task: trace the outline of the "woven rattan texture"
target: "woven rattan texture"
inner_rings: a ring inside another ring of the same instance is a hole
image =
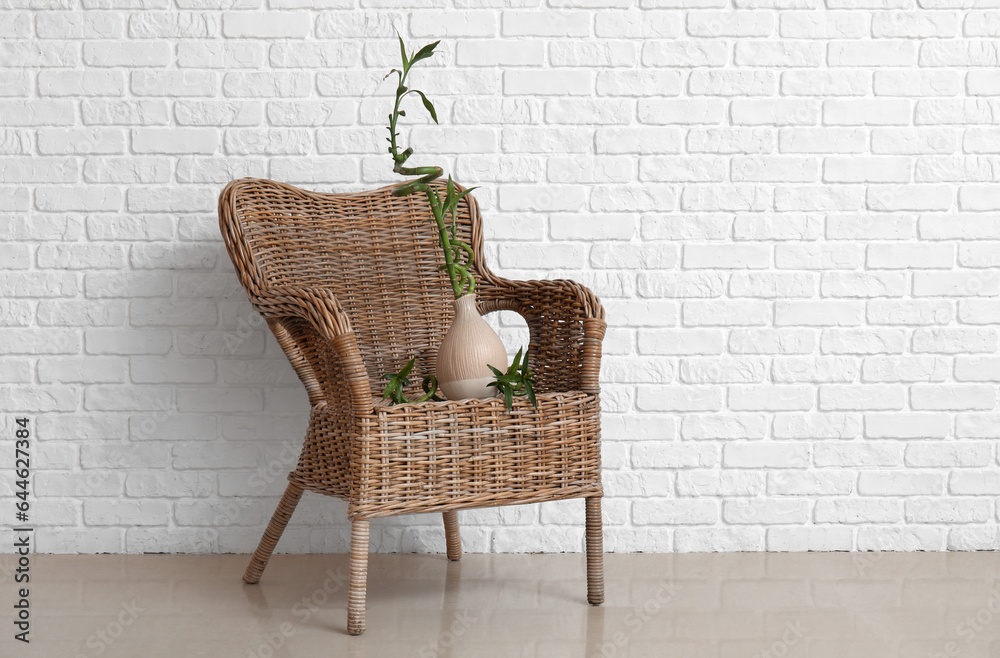
[[[420,356],[417,374],[433,370],[434,353],[453,316],[451,289],[439,268],[440,250],[429,210],[420,196],[393,198],[390,188],[355,194],[318,194],[262,179],[243,179],[229,184],[220,199],[220,224],[227,248],[252,303],[262,314],[307,389],[312,407],[310,424],[298,464],[288,478],[299,487],[347,499],[351,519],[601,495],[598,379],[601,341],[605,330],[602,305],[588,289],[571,281],[509,281],[495,276],[484,266],[481,216],[473,196],[461,204],[457,224],[458,234],[474,248],[479,311],[512,310],[523,315],[530,329],[530,352],[538,383],[538,409],[520,399],[509,412],[498,398],[386,406],[377,396],[383,382],[379,376],[396,370],[413,356]]]

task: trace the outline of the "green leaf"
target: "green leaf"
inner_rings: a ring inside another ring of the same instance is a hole
[[[404,43],[401,37],[402,36],[398,36],[399,43],[402,61],[403,62],[404,70],[408,69],[412,62],[408,62],[407,59]]]
[[[410,65],[418,61],[431,57],[433,54],[434,48],[441,42],[439,40],[423,47],[415,54],[410,62]]]
[[[497,368],[493,366],[488,364],[488,366],[492,372],[493,372],[496,377],[501,377],[505,374]]]
[[[526,395],[531,403],[536,409],[538,405],[531,382],[526,381],[524,385]]]
[[[504,388],[504,399],[505,405],[508,411],[512,409],[513,403],[513,398],[512,393],[509,388]]]
[[[433,105],[427,98],[424,93],[418,90],[413,90],[419,94],[422,100],[423,106],[426,108],[434,122],[437,124],[438,122],[436,111]]]
[[[472,192],[473,190],[478,189],[479,186],[475,186],[464,190],[458,194],[456,201],[456,207],[457,205],[457,201],[459,201],[466,196]]]
[[[522,349],[518,350],[517,354],[515,356],[512,364],[510,368],[512,371],[516,372],[519,370],[519,366],[522,355]]]

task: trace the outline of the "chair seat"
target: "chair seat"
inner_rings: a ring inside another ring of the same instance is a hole
[[[352,442],[336,432],[336,422],[343,414],[323,403],[314,408],[302,461],[289,478],[306,488],[348,499],[351,520],[415,513],[537,502],[598,495],[602,493],[600,471],[599,396],[576,391],[539,394],[537,409],[526,400],[518,398],[509,412],[500,398],[414,403],[389,406],[378,401],[373,413],[356,419],[364,434]],[[334,459],[355,466],[349,478],[337,473],[337,464],[315,462]]]

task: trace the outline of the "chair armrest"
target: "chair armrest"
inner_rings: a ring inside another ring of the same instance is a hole
[[[282,321],[290,317],[307,321],[329,345],[339,359],[354,411],[360,414],[370,413],[373,405],[370,381],[357,340],[346,313],[332,292],[320,287],[297,286],[271,288],[252,293],[248,296],[252,304],[263,316],[309,392],[311,404],[319,402],[321,389],[313,366]],[[326,384],[340,387],[345,382],[333,381]]]
[[[294,317],[309,321],[320,335],[329,340],[352,331],[349,320],[341,305],[331,291],[317,287],[297,286],[270,288],[249,295],[251,303],[266,319]]]
[[[497,277],[491,273],[482,273],[476,287],[478,305],[481,313],[503,310],[515,311],[524,318],[529,327],[531,337],[529,349],[533,370],[542,390],[577,390],[596,394],[599,389],[599,377],[602,343],[606,328],[603,307],[595,294],[582,284],[569,280],[514,281]]]

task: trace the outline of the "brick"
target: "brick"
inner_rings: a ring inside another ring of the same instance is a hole
[[[602,40],[600,41],[580,41],[554,42],[549,45],[549,61],[551,65],[561,67],[568,66],[607,67],[627,67],[634,66],[638,61],[638,45],[624,41],[616,41]]]
[[[459,65],[466,66],[540,66],[544,63],[545,51],[545,43],[541,40],[519,40],[515,42],[507,40],[475,39],[458,42],[456,46],[456,60]]]
[[[775,439],[851,439],[860,436],[862,429],[862,423],[860,415],[856,414],[834,413],[783,413],[774,416],[772,434]]]
[[[844,329],[835,328],[824,330],[821,340],[821,348],[823,352],[835,354],[898,354],[903,352],[906,344],[906,336],[902,330],[892,329]]]
[[[986,442],[949,441],[945,442],[923,442],[906,445],[905,464],[911,467],[926,468],[943,467],[947,468],[956,467],[967,468],[987,466],[992,460],[992,446]],[[949,492],[955,494],[979,493],[967,490],[967,477],[972,476],[974,480],[975,472],[968,473],[952,473],[949,477]]]
[[[859,410],[902,410],[906,402],[905,388],[901,386],[865,384],[865,385],[853,384],[849,385],[829,385],[820,387],[819,394],[819,409],[824,410],[842,411]]]
[[[942,493],[943,485],[943,480],[940,474],[930,472],[926,473],[899,471],[879,471],[877,472],[862,472],[859,477],[858,486],[858,493],[863,496],[898,496],[931,495]]]
[[[230,72],[225,74],[222,81],[223,94],[228,97],[241,98],[277,98],[300,97],[308,96],[312,88],[312,81],[308,74],[297,71],[282,71],[266,73],[256,71],[252,72]]]
[[[969,273],[958,271],[954,272],[915,272],[913,276],[913,296],[955,296],[960,297],[993,296],[1000,294],[1000,279],[993,272],[975,272]]]
[[[797,96],[864,96],[870,91],[870,77],[866,73],[834,71],[817,73],[813,71],[786,71],[781,74],[781,92],[786,95]]]
[[[146,12],[132,15],[129,20],[129,34],[130,38],[150,39],[176,38],[180,39],[195,38],[205,38],[217,36],[219,31],[219,20],[217,16],[212,14],[192,12]]]
[[[869,357],[865,359],[862,368],[862,380],[868,382],[915,382],[944,381],[948,379],[951,369],[951,362],[947,359],[941,357],[925,356],[914,356],[910,357]]]
[[[852,67],[861,66],[876,66],[880,67],[903,66],[912,66],[917,58],[917,44],[907,40],[893,41],[857,41],[831,42],[828,47],[828,62],[831,67],[844,66]]]
[[[872,130],[872,152],[882,154],[950,154],[958,151],[960,139],[955,131],[938,130],[877,128]]]
[[[807,445],[783,443],[757,442],[750,443],[738,442],[734,442],[725,444],[724,451],[724,466],[735,468],[804,468],[810,463],[810,452]]]
[[[888,414],[865,414],[865,437],[879,439],[922,439],[945,438],[951,433],[951,417],[945,414],[921,413],[900,413]]]
[[[730,277],[729,295],[733,297],[757,297],[766,298],[795,297],[810,297],[816,289],[816,281],[814,275],[806,273],[737,272]]]
[[[170,63],[172,57],[170,45],[165,41],[144,42],[140,41],[98,41],[85,43],[83,47],[83,61],[86,65],[96,67],[163,67]]]
[[[857,183],[871,183],[908,182],[911,178],[912,164],[909,158],[895,157],[869,157],[831,158],[824,159],[823,179],[828,182]]]
[[[871,244],[867,247],[866,264],[871,269],[951,269],[955,263],[955,253],[952,245],[940,244],[923,245],[919,244],[902,245],[888,244]]]
[[[739,354],[801,354],[813,351],[816,343],[814,333],[799,329],[733,329],[730,335],[729,348],[732,353]]]
[[[272,12],[267,13],[247,12],[234,12],[224,14],[222,18],[222,33],[225,37],[234,38],[264,38],[268,39],[289,38],[301,38],[308,35],[311,28],[309,16],[303,13],[287,12]]]
[[[595,91],[600,96],[678,96],[682,90],[682,76],[677,72],[669,70],[654,70],[645,70],[598,71],[595,80]]]
[[[896,442],[889,441],[875,442],[868,441],[863,443],[825,444],[817,445],[815,449],[815,465],[819,467],[836,466],[845,467],[849,466],[858,467],[878,467],[901,466],[903,457],[903,446]]]
[[[867,150],[868,137],[865,131],[860,129],[822,127],[824,128],[803,128],[781,129],[778,136],[778,150],[783,153],[818,153],[825,154],[848,153],[861,153]]]
[[[834,527],[813,527],[791,528],[777,527],[768,529],[766,538],[768,551],[847,551],[853,548],[853,533],[850,528]]]
[[[812,358],[792,357],[774,359],[772,370],[772,378],[775,383],[824,382],[852,382],[858,377],[858,368],[855,360],[844,357],[818,357]]]
[[[641,62],[646,67],[717,67],[724,66],[729,58],[729,46],[723,42],[711,42],[699,43],[688,41],[669,41],[649,40],[642,45]]]
[[[807,500],[725,500],[722,517],[726,523],[735,524],[768,525],[803,524],[808,520],[811,510]]]
[[[786,99],[782,98],[762,100],[752,99],[734,99],[730,105],[730,112],[732,124],[737,125],[772,125],[776,126],[799,125],[814,125],[819,122],[820,108],[818,103],[812,100]]]
[[[719,517],[719,502],[709,500],[641,500],[634,503],[632,512],[633,522],[637,525],[661,524],[678,525],[713,525]]]
[[[855,99],[846,99],[826,100],[823,104],[823,122],[828,125],[850,126],[873,125],[909,125],[912,112],[911,103],[904,99],[879,99],[867,100]]]
[[[675,541],[675,547],[678,552],[704,552],[708,550],[729,551],[762,551],[765,545],[763,531],[755,528],[723,528],[687,529],[683,528],[677,530]],[[665,0],[672,2],[678,0]]]
[[[640,329],[637,335],[638,351],[643,354],[685,355],[700,354],[721,354],[724,343],[724,334],[717,330],[704,330],[690,329],[678,330],[666,329],[646,330]]]
[[[38,135],[38,148],[41,153],[57,155],[62,154],[117,154],[124,153],[126,149],[126,136],[124,131],[115,129],[68,129],[50,128],[39,130]]]
[[[689,414],[684,417],[681,430],[682,438],[686,440],[757,439],[763,439],[767,432],[767,417],[759,414],[736,414],[723,417],[716,414],[707,415]],[[708,360],[701,360],[704,366],[708,364]],[[684,364],[692,361],[685,359]]]
[[[779,33],[781,37],[799,39],[860,39],[868,36],[868,26],[866,18],[862,12],[830,11],[822,12],[787,12],[780,15]]]
[[[83,122],[89,125],[164,125],[169,123],[169,108],[167,102],[155,100],[100,100],[86,99],[81,102]]]
[[[677,474],[677,489],[680,496],[700,497],[705,496],[758,496],[763,490],[763,476],[758,473],[735,471],[736,472],[700,471],[685,471]]]
[[[38,76],[38,82],[39,94],[43,96],[63,97],[96,96],[123,96],[125,87],[124,78],[120,72],[114,71],[95,70],[82,72],[52,71],[41,71]]]
[[[957,96],[961,90],[961,80],[950,71],[929,71],[877,70],[874,74],[874,92],[876,96],[909,96],[916,97],[939,96]]]
[[[36,318],[37,323],[42,326],[123,326],[127,317],[125,304],[119,302],[71,301],[44,300],[38,303]]]
[[[770,263],[770,249],[763,245],[731,245],[727,246],[690,244],[684,246],[683,259],[683,267],[687,269],[698,268],[721,268],[725,269],[766,268]]]
[[[140,128],[132,130],[131,141],[133,150],[138,153],[171,154],[185,154],[196,153],[213,154],[219,147],[219,137],[217,132],[209,129],[187,128]]]
[[[875,14],[872,21],[872,35],[877,38],[891,38],[895,37],[908,38],[955,37],[959,26],[958,14],[953,13],[918,11],[920,12],[887,12]]]
[[[593,86],[593,73],[588,71],[534,70],[506,70],[503,77],[505,93],[517,95],[551,95],[555,96],[578,95],[589,95]]]
[[[779,300],[775,306],[775,326],[857,326],[862,324],[864,313],[863,307],[860,303],[852,301],[825,300],[821,301],[797,301]],[[807,293],[799,296],[812,296]]]
[[[182,41],[177,44],[177,67],[186,68],[255,69],[263,66],[265,59],[265,50],[264,45],[250,41],[230,41],[215,40],[206,42],[190,41]],[[274,44],[279,47],[285,44]]]
[[[263,111],[261,103],[237,101],[188,101],[182,100],[175,102],[175,112],[178,125],[186,126],[254,126],[263,122]],[[279,120],[275,125],[283,125]]]
[[[865,523],[891,523],[901,520],[900,506],[897,501],[868,498],[857,498],[855,499],[822,499],[817,501],[815,513],[817,522],[822,523],[854,524]]]
[[[996,407],[996,387],[987,385],[931,384],[920,384],[912,386],[910,394],[910,403],[912,408],[916,410],[951,410],[955,411],[990,410]]]
[[[823,64],[824,52],[821,45],[806,42],[786,41],[755,41],[747,40],[736,42],[734,52],[734,61],[737,66],[794,67],[799,68],[817,67]]]

